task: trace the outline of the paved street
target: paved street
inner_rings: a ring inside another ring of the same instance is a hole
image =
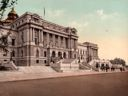
[[[63,72],[61,73],[60,71],[60,73],[53,70],[52,68],[44,66],[32,66],[30,67],[19,67],[19,70],[11,71],[0,71],[0,82],[13,81],[28,80],[36,79],[51,78],[63,77],[74,76],[86,75],[93,74],[98,74],[111,73],[120,72],[120,70],[115,70],[114,72],[112,71],[107,71],[109,72],[102,71],[98,72],[91,70],[79,70],[71,72],[70,71],[68,72]]]
[[[119,72],[121,73],[117,73],[99,74],[90,75],[80,76],[67,77],[59,78],[43,79],[35,80],[20,81],[10,82],[1,82],[0,85],[0,96],[128,96],[128,72],[122,72],[124,73]]]

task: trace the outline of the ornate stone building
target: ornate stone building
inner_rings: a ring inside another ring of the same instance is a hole
[[[83,42],[85,43],[78,43],[78,59],[80,62],[84,62],[83,61],[88,63],[89,62],[94,59],[99,59],[98,54],[98,45],[93,43],[87,42]]]
[[[93,43],[87,42],[82,43],[85,45],[86,45],[87,51],[87,63],[94,59],[99,59],[98,54],[98,45]]]
[[[14,61],[16,65],[26,65],[43,64],[50,62],[53,57],[53,59],[56,58],[77,58],[77,39],[78,41],[77,30],[74,28],[73,28],[61,26],[45,20],[40,17],[39,15],[27,12],[21,16],[19,18],[14,9],[12,9],[10,13],[8,15],[7,19],[3,21],[2,22],[3,25],[0,26],[2,31],[5,33],[9,31],[11,31],[11,41],[9,42],[13,43],[9,45],[12,52],[12,56]],[[2,58],[5,57],[4,55]]]
[[[4,60],[5,61],[11,58],[13,59],[16,65],[21,65],[28,66],[33,65],[48,64],[56,59],[66,58],[71,59],[77,59],[84,60],[88,62],[92,60],[90,59],[98,58],[98,46],[95,44],[87,42],[81,44],[77,42],[78,40],[77,30],[74,28],[67,27],[61,26],[57,24],[47,21],[41,18],[38,14],[34,14],[29,12],[27,12],[19,17],[15,11],[13,7],[12,9],[9,13],[7,19],[1,21],[0,30],[0,32],[6,33],[10,31],[12,33],[9,40],[9,49],[11,53],[11,56],[8,54],[7,56],[2,53],[0,55],[0,60]]]

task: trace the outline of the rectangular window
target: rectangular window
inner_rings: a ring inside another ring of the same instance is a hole
[[[45,65],[47,62],[45,59],[44,61]]]
[[[48,52],[44,51],[44,57],[47,57],[47,53]]]
[[[36,63],[39,63],[39,60],[36,60]]]
[[[3,54],[3,56],[7,56],[7,54]]]
[[[39,43],[39,30],[37,29],[35,29],[35,44],[38,45]]]
[[[35,45],[38,45],[39,44],[38,39],[39,38],[35,38]]]
[[[24,42],[24,33],[22,31],[21,38],[23,44]]]
[[[15,46],[15,39],[12,39],[12,46]]]

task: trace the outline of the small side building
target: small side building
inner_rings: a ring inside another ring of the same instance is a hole
[[[89,62],[95,59],[99,59],[98,54],[98,45],[90,42],[85,42],[83,43],[78,43],[78,58],[79,62],[83,62],[83,61],[88,63]]]

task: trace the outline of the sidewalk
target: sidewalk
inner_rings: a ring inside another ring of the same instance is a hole
[[[61,77],[76,76],[88,75],[93,74],[93,75],[96,74],[103,74],[120,72],[121,71],[111,72],[112,71],[106,72],[96,72],[92,71],[80,72],[67,72],[63,73],[51,72],[43,72],[39,73],[35,72],[34,74],[34,72],[30,73],[32,72],[27,73],[20,71],[7,71],[9,72],[5,71],[7,72],[2,71],[2,73],[0,70],[0,82],[16,81],[23,80],[28,80],[39,79],[43,79],[54,78]]]

